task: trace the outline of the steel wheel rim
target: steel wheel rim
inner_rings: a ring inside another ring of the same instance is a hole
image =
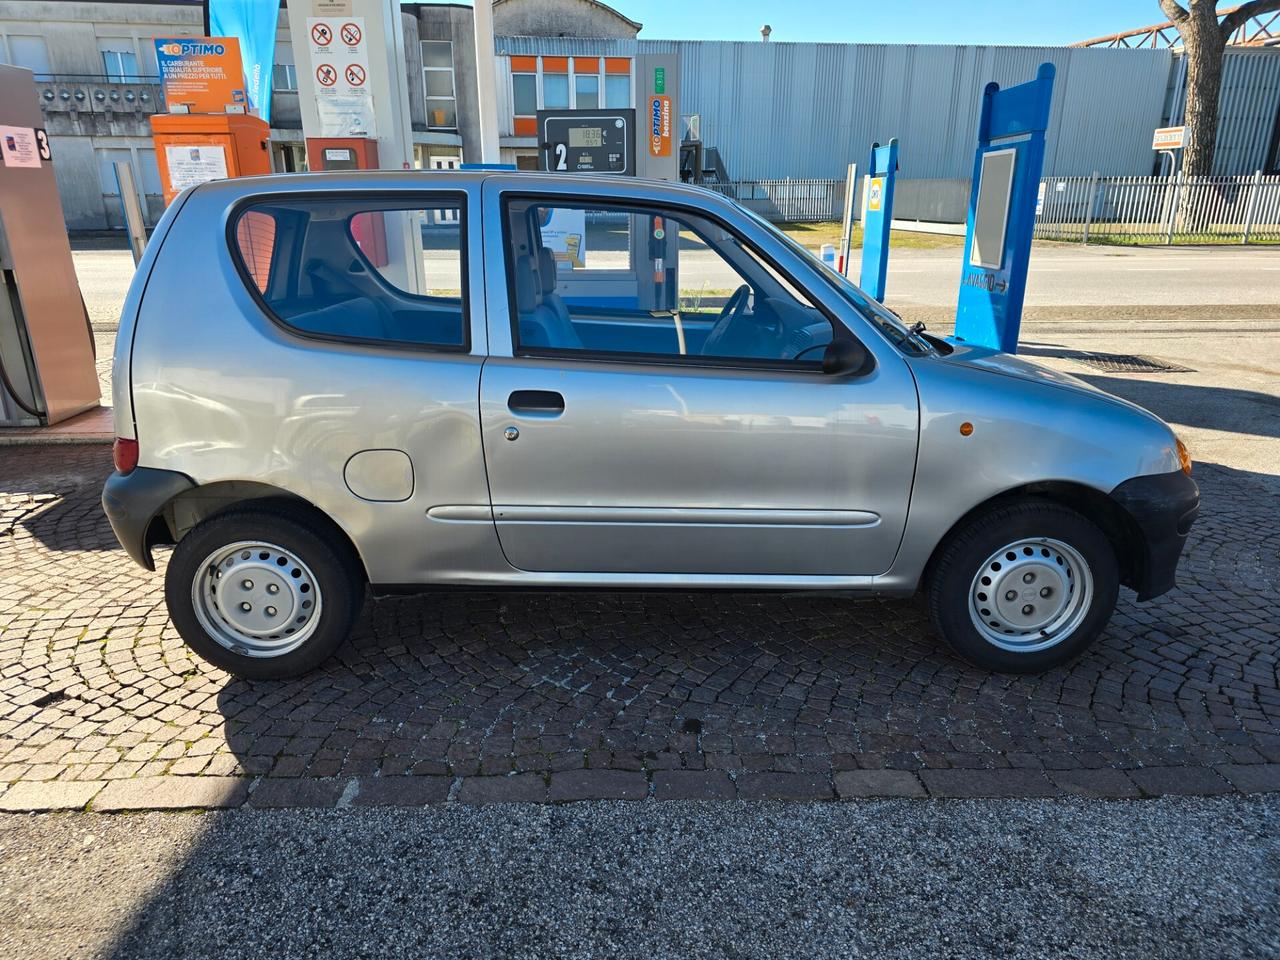
[[[281,657],[297,649],[312,636],[320,623],[322,600],[320,588],[310,568],[292,552],[277,545],[260,541],[240,541],[214,549],[201,563],[192,582],[192,602],[199,623],[216,643],[241,656],[263,659]]]
[[[1091,569],[1079,551],[1065,542],[1043,537],[1021,539],[993,552],[979,568],[972,579],[968,600],[970,619],[982,638],[1000,649],[1017,653],[1035,652],[1057,645],[1071,636],[1087,616],[1092,603],[1094,589]]]

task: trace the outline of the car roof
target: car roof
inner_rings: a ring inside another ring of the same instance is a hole
[[[614,175],[554,173],[503,169],[476,170],[356,170],[277,174],[210,181],[193,188],[203,194],[219,192],[231,195],[236,199],[260,195],[342,189],[368,189],[456,188],[479,184],[488,179],[500,180],[504,188],[519,189],[523,186],[538,191],[597,193],[604,187],[613,192],[629,186],[648,196],[667,195],[704,200],[707,196],[722,197],[718,193],[699,186],[671,181]]]

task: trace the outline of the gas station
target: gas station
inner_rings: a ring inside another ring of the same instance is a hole
[[[1010,23],[966,23],[935,44],[897,8],[895,42],[873,44],[866,10],[792,34],[801,13],[774,9],[760,42],[722,39],[742,23],[675,40],[593,0],[148,0],[10,0],[0,8],[0,54],[41,33],[54,57],[0,68],[0,820],[0,879],[15,896],[5,935],[32,956],[241,952],[256,935],[279,953],[671,953],[679,944],[762,957],[973,943],[1021,956],[1052,942],[1075,954],[1249,952],[1277,905],[1265,860],[1280,799],[1280,669],[1276,669],[1280,449],[1280,239],[1280,170],[1253,163],[1279,135],[1225,92],[1221,142],[1249,171],[1188,177],[1180,151],[1204,141],[1177,101],[1187,62],[1168,50],[1016,46]],[[1227,51],[1223,90],[1280,90],[1280,49]],[[296,672],[271,674],[273,652],[308,640],[321,614],[350,638]],[[1222,199],[1219,235],[1172,237],[1184,197]],[[986,662],[938,643],[972,627],[999,654]],[[1021,667],[1086,624],[1094,646]],[[47,76],[104,64],[118,79],[66,83]],[[1198,485],[1205,517],[1195,525],[1173,483]],[[1146,206],[1161,230],[1121,236]],[[924,938],[914,894],[930,891]]]

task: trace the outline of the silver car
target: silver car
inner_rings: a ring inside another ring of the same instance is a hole
[[[1166,424],[1143,409],[1016,357],[930,336],[899,319],[749,211],[701,188],[641,180],[494,172],[316,174],[219,181],[188,190],[170,206],[145,252],[123,310],[114,361],[116,465],[102,499],[120,544],[148,570],[155,544],[175,544],[165,575],[171,620],[196,653],[230,672],[255,679],[297,675],[325,661],[350,633],[367,591],[456,587],[835,591],[925,598],[938,633],[968,661],[999,671],[1038,672],[1079,655],[1106,625],[1123,583],[1145,601],[1168,590],[1199,500],[1185,449]]]

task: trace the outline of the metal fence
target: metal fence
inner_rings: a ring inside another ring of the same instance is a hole
[[[719,182],[705,182],[701,185],[733,199],[771,222],[807,222],[840,221],[843,215],[844,180],[780,179]]]
[[[1263,176],[1260,171],[1251,176],[1186,178],[1181,175],[1158,177],[1051,177],[1041,180],[1042,197],[1035,232],[1035,238],[1085,242],[1143,244],[1280,242],[1280,176]]]

